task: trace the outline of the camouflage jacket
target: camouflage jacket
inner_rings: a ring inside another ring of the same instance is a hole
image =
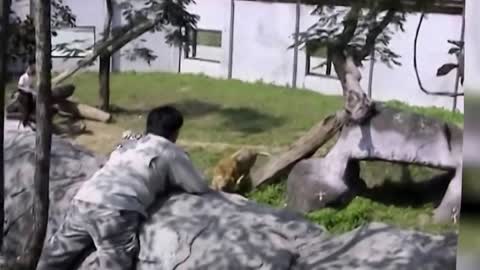
[[[137,211],[147,217],[147,210],[158,196],[166,192],[166,188],[171,185],[176,186],[190,193],[203,193],[209,190],[208,186],[203,176],[194,166],[187,154],[178,146],[162,137],[150,134],[145,135],[135,134],[129,134],[111,154],[106,164],[81,186],[74,199],[102,205],[115,209]]]

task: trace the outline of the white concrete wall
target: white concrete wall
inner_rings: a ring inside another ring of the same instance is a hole
[[[153,50],[157,58],[149,64],[142,59],[138,58],[134,60],[129,59],[125,56],[125,52],[132,49],[136,43],[130,43],[120,50],[112,59],[112,70],[117,71],[173,71],[178,69],[178,49],[167,44],[164,37],[166,33],[160,32],[155,33],[146,33],[138,38],[146,40],[141,45]],[[77,26],[94,26],[96,29],[96,38],[97,42],[101,40],[106,13],[106,5],[104,0],[65,0],[77,17]],[[79,59],[69,59],[53,58],[53,70],[63,70],[75,64]],[[124,23],[125,21],[116,9],[114,17],[114,27]],[[94,64],[84,70],[98,70],[98,60]]]
[[[149,64],[141,59],[131,60],[126,58],[123,52],[133,48],[134,43],[125,46],[119,53],[115,54],[112,60],[113,64],[113,70],[120,71],[174,71],[178,70],[178,48],[172,47],[165,42],[165,33],[158,32],[156,33],[147,33],[139,38],[147,40],[143,45],[153,50],[157,58]],[[97,42],[101,39],[106,13],[105,1],[101,0],[65,0],[64,2],[70,7],[77,18],[77,26],[91,26],[95,27],[95,37]],[[53,71],[61,71],[73,66],[82,58],[52,58],[52,65]],[[29,0],[22,0],[20,1],[13,1],[12,7],[19,15],[24,16],[29,13]],[[84,69],[90,71],[98,70],[98,60],[94,64]],[[119,25],[125,21],[122,19],[114,18],[114,25]]]
[[[235,0],[235,16],[233,58],[233,78],[250,82],[259,81],[285,86],[292,85],[293,69],[293,50],[288,48],[293,42],[293,34],[295,27],[295,4],[270,3]],[[402,66],[390,68],[379,62],[375,63],[372,84],[372,97],[383,101],[398,100],[420,106],[437,106],[452,110],[453,98],[427,95],[420,91],[413,68],[413,42],[419,14],[408,15],[404,33],[399,33],[392,38],[391,48],[401,56]],[[435,77],[436,69],[445,63],[456,59],[447,53],[450,46],[446,39],[459,39],[461,32],[461,16],[430,14],[423,24],[418,46],[418,62],[421,79],[425,87],[430,91],[453,91],[455,82],[456,71],[444,77]],[[228,50],[229,16],[223,16],[218,14],[229,14],[229,1],[213,0],[203,0],[189,10],[201,16],[198,28],[222,30],[223,41],[222,47],[225,57],[219,64],[186,59],[182,60],[182,72],[207,74],[216,77],[225,77],[228,67]],[[303,88],[326,94],[341,94],[341,85],[335,77],[306,75],[306,55],[304,50],[300,50],[298,55],[297,86]],[[310,15],[313,6],[301,5],[300,31],[305,30],[316,21],[317,17]],[[361,83],[365,91],[368,91],[370,63],[366,61],[361,71],[363,79]],[[457,106],[458,110],[463,111],[463,98],[459,97]]]
[[[101,37],[101,32],[103,31],[104,17],[106,13],[105,1],[99,0],[84,0],[80,1],[76,0],[64,0],[64,3],[68,5],[76,16],[76,22],[77,26],[91,26],[95,27],[95,39],[98,41]],[[75,65],[82,58],[52,58],[52,67],[53,71],[62,71],[66,69]],[[98,70],[98,60],[92,65],[83,70]]]
[[[393,36],[391,43],[391,49],[401,55],[401,60],[402,66],[391,69],[382,63],[376,63],[374,67],[373,82],[373,98],[380,100],[388,100],[395,99],[408,102],[413,105],[424,106],[437,106],[452,109],[453,103],[453,99],[449,97],[433,96],[421,92],[417,82],[413,65],[413,48],[415,33],[418,23],[420,14],[412,14],[407,17],[407,21],[405,25],[405,32],[399,32]],[[449,39],[460,40],[462,17],[458,16],[435,14],[429,14],[424,21],[419,35],[417,49],[417,61],[420,77],[425,88],[429,91],[449,91],[453,92],[455,86],[456,70],[451,72],[447,76],[439,77],[436,76],[437,69],[444,64],[450,62],[456,63],[456,57],[447,53],[451,45],[446,41]],[[463,112],[463,99],[459,99],[458,108]]]
[[[186,58],[182,54],[181,67],[181,73],[198,73],[203,74],[217,78],[226,78],[228,71],[228,54],[230,15],[230,4],[228,0],[201,0],[201,4],[199,1],[196,5],[189,6],[188,11],[194,14],[201,15],[197,24],[197,28],[202,29],[214,30],[222,32],[222,43],[220,57],[218,57],[218,49],[215,48],[213,52],[211,52],[212,48],[200,46],[197,47],[197,52],[204,55],[215,54],[215,59],[220,59],[219,63],[204,61],[196,59],[190,59]]]
[[[268,3],[255,3],[244,1],[236,1],[234,42],[233,59],[233,78],[251,82],[260,81],[285,86],[291,85],[292,81],[293,63],[293,50],[288,50],[288,46],[292,45],[292,37],[295,27],[295,6],[290,4]]]
[[[476,95],[480,95],[480,29],[477,24],[478,20],[478,16],[480,16],[480,1],[476,0],[466,0],[466,28],[465,33],[466,50],[465,67],[465,88],[468,92],[468,94],[473,93]]]
[[[116,71],[136,71],[140,72],[165,71],[178,71],[179,52],[178,48],[173,47],[166,43],[165,37],[167,33],[163,32],[147,32],[134,41],[128,44],[123,48],[120,51],[116,56],[114,67]],[[128,50],[134,50],[135,46],[146,47],[152,50],[153,54],[157,56],[155,60],[151,61],[150,64],[141,58],[131,59],[126,55]],[[126,23],[126,20],[118,13],[119,18],[117,24],[118,25]],[[143,5],[144,1],[137,1],[139,5]],[[134,6],[136,1],[131,1]],[[141,42],[140,40],[144,40],[146,42]]]

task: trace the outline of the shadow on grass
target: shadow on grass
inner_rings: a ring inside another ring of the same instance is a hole
[[[414,181],[408,175],[404,176],[402,182],[393,182],[390,178],[386,178],[384,182],[381,186],[370,188],[365,188],[360,192],[360,196],[388,205],[393,205],[403,207],[412,207],[416,208],[424,206],[425,204],[432,203],[436,206],[439,204],[445,193],[449,183],[455,173],[454,171],[449,171],[421,181]]]
[[[197,100],[198,99],[189,99],[174,103],[167,103],[181,111],[186,119],[193,119],[215,114],[223,118],[219,124],[222,127],[230,130],[248,134],[259,133],[266,131],[281,125],[286,121],[283,117],[274,116],[257,110],[252,108],[243,107],[233,108],[226,108],[219,104]],[[119,106],[112,105],[111,113],[117,116],[146,115],[151,108],[123,108]]]

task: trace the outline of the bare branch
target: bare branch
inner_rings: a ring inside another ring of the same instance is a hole
[[[106,0],[107,14],[106,22],[105,22],[103,34],[103,40],[105,41],[110,36],[112,23],[113,17],[113,5],[112,0]]]
[[[363,58],[367,57],[371,52],[375,45],[375,42],[377,38],[384,30],[392,20],[394,16],[398,9],[392,8],[388,10],[386,14],[379,23],[377,23],[373,24],[368,33],[366,39],[365,43],[360,52],[360,57]]]
[[[356,4],[352,4],[352,6],[347,14],[344,19],[342,23],[344,26],[344,28],[341,34],[332,42],[331,41],[331,45],[338,47],[346,47],[347,45],[354,36],[356,31],[361,10],[361,9],[360,5]]]
[[[87,56],[82,60],[77,63],[77,65],[70,69],[69,69],[55,77],[52,81],[52,86],[55,86],[67,79],[79,70],[93,63],[99,55],[106,53],[110,54],[120,49],[128,43],[133,40],[137,38],[146,32],[152,29],[160,22],[161,18],[158,17],[154,20],[148,20],[138,24],[134,26],[124,33],[123,32],[119,38],[117,35],[113,36],[109,36],[106,40],[97,46],[91,54]]]

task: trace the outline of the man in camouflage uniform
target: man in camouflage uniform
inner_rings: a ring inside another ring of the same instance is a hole
[[[47,242],[37,269],[53,270],[58,269],[73,269],[74,265],[82,258],[84,251],[91,247],[95,246],[101,269],[131,269],[139,247],[137,235],[137,231],[142,218],[148,218],[147,210],[161,194],[165,194],[168,186],[178,187],[189,193],[198,194],[204,193],[210,190],[200,172],[196,170],[186,153],[174,144],[184,120],[180,112],[171,106],[163,106],[152,110],[148,115],[145,135],[132,136],[113,151],[107,163],[88,180],[83,185],[73,199],[72,206],[64,222],[53,236]]]

